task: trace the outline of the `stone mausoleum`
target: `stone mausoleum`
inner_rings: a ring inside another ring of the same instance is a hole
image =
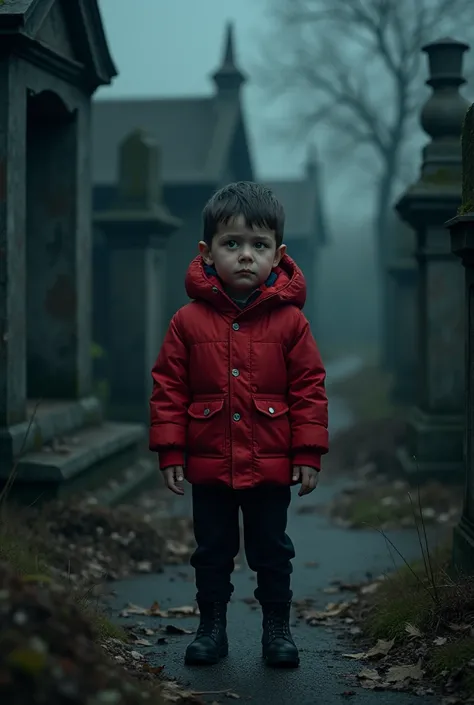
[[[104,500],[117,502],[132,484],[152,475],[152,469],[138,462],[138,450],[144,436],[143,426],[104,422],[99,402],[92,396],[91,369],[91,97],[99,86],[110,83],[116,72],[106,40],[97,0],[6,0],[0,6],[0,478],[3,482],[16,467],[16,486],[32,499],[51,495],[62,489],[101,486]],[[114,478],[112,485],[106,480],[111,474]]]

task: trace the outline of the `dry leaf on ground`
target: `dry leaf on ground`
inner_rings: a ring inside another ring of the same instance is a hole
[[[372,648],[365,652],[361,652],[353,654],[343,654],[344,657],[351,658],[356,660],[360,660],[373,658],[379,656],[386,656],[392,648],[394,644],[394,640],[385,640],[379,639],[375,645]]]

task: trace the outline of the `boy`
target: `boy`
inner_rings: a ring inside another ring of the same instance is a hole
[[[291,598],[290,578],[294,548],[285,531],[292,484],[301,483],[299,495],[310,493],[317,486],[321,455],[328,451],[327,402],[324,385],[325,370],[302,309],[306,294],[305,277],[285,252],[283,208],[268,188],[252,182],[238,182],[222,188],[208,201],[203,212],[203,239],[199,244],[200,255],[191,262],[186,279],[186,289],[191,301],[174,315],[152,373],[150,449],[159,454],[159,464],[169,490],[179,495],[185,494],[181,484],[185,476],[192,486],[194,531],[197,547],[190,561],[195,570],[200,623],[195,640],[186,648],[186,664],[214,664],[229,652],[226,631],[226,607],[233,591],[231,576],[239,549],[238,510],[242,508],[245,550],[249,567],[257,573],[256,597],[263,609],[262,655],[268,666],[297,667],[300,659],[289,628]]]

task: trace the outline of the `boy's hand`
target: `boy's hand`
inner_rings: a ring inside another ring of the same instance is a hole
[[[293,469],[292,480],[296,481],[300,480],[301,486],[298,495],[301,496],[311,493],[317,486],[319,479],[319,472],[314,468],[306,466],[294,466]]]
[[[183,466],[172,466],[164,469],[163,473],[166,485],[172,492],[178,495],[184,495],[184,488],[178,483],[182,483],[184,478],[184,473]]]

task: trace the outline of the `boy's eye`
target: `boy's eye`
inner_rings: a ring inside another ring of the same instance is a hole
[[[228,240],[226,244],[230,249],[234,249],[237,245],[237,242],[234,240]]]
[[[262,249],[267,247],[266,243],[262,242],[257,242],[255,245],[256,248],[258,249]]]

